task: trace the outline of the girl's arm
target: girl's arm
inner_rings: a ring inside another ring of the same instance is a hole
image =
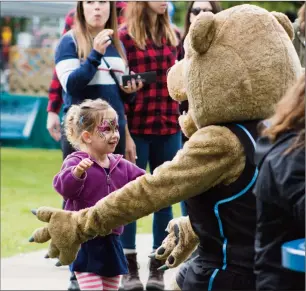
[[[93,49],[90,53],[85,62],[81,64],[77,54],[76,44],[72,36],[69,33],[63,36],[56,50],[55,56],[56,70],[57,75],[64,90],[66,92],[73,96],[76,92],[77,93],[85,88],[94,77],[101,62],[102,55],[97,51]]]
[[[135,180],[136,178],[145,174],[146,172],[146,171],[140,168],[133,163],[127,161],[128,165],[127,164],[128,174],[128,182]]]
[[[80,176],[76,174],[76,169],[81,161],[78,157],[70,157],[65,160],[62,167],[60,172],[54,177],[53,182],[54,189],[61,195],[66,198],[72,199],[73,198],[79,196],[84,186],[85,180],[86,182],[87,175],[86,171]]]

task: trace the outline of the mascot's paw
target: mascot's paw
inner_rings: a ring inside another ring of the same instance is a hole
[[[44,222],[48,222],[47,226],[37,229],[29,240],[31,242],[44,243],[51,240],[46,258],[59,258],[60,263],[63,265],[68,265],[74,261],[79,250],[80,244],[88,240],[82,233],[78,221],[78,212],[65,211],[63,210],[47,207],[41,207],[36,210],[32,210],[32,213],[36,215],[38,219]]]
[[[187,259],[188,259],[198,245],[199,241],[197,236],[194,232],[190,223],[189,217],[180,217],[182,218],[177,218],[170,221],[166,230],[170,233],[165,239],[160,247],[158,248],[153,256],[159,260],[166,260],[166,264],[158,269],[163,270],[176,267]]]
[[[197,130],[197,128],[191,116],[189,110],[188,113],[180,116],[179,119],[179,123],[182,131],[184,135],[188,138],[190,138]]]

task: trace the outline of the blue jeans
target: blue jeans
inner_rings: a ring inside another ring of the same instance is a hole
[[[182,142],[181,132],[171,135],[140,135],[132,134],[132,137],[136,145],[136,149],[138,158],[136,162],[139,167],[145,170],[149,161],[149,164],[151,173],[159,166],[165,162],[173,159],[179,149],[181,149],[181,140]],[[167,234],[165,230],[169,221],[173,218],[172,207],[169,206],[154,213],[153,220],[153,250],[159,247]],[[124,231],[121,237],[123,248],[130,249],[136,249],[136,221],[125,226]]]

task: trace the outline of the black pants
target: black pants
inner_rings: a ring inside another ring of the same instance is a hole
[[[214,268],[211,263],[206,261],[198,255],[194,258],[188,261],[182,265],[176,277],[177,283],[181,290],[199,290],[203,291],[208,290],[255,290],[255,276],[252,270],[241,272],[228,267],[224,270]]]

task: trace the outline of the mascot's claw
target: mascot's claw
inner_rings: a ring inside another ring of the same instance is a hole
[[[187,259],[188,259],[198,244],[198,238],[193,231],[188,217],[182,217],[171,220],[168,225],[167,230],[169,234],[165,239],[160,247],[154,253],[149,256],[151,258],[155,258],[159,260],[166,260],[166,264],[157,269],[160,270],[165,270],[176,267]]]
[[[84,233],[79,223],[79,217],[73,211],[64,211],[60,209],[46,207],[42,207],[37,209],[32,209],[31,212],[41,221],[49,223],[47,225],[36,230],[29,239],[29,242],[44,243],[51,239],[51,242],[49,246],[48,252],[45,256],[45,258],[57,258],[60,260],[56,264],[56,266],[68,265],[74,261],[80,247],[81,243],[85,242],[88,238]]]
[[[156,270],[162,271],[165,271],[169,269],[169,267],[165,264],[163,265]]]
[[[32,209],[31,211],[33,215],[34,214],[36,217],[37,215],[37,210],[36,209]]]

